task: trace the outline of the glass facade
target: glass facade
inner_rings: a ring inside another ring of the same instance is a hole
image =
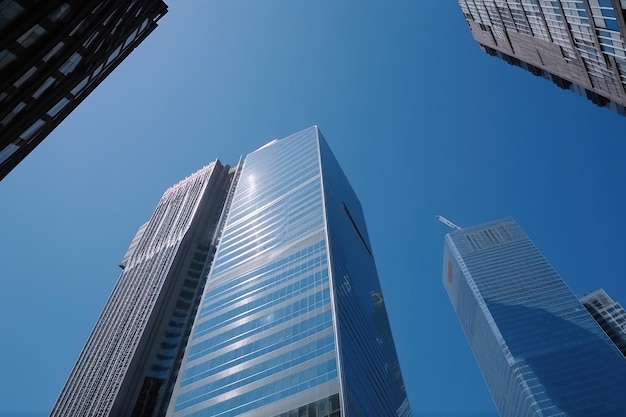
[[[395,415],[405,401],[404,415],[410,414],[381,297],[376,298],[369,292],[380,290],[359,203],[317,128],[313,127],[281,140],[272,142],[246,157],[210,275],[208,280],[168,414],[174,416],[257,416],[292,415],[366,416]],[[328,398],[337,399],[325,414],[318,403]],[[355,213],[351,216],[345,201]],[[359,278],[353,285],[350,276]]]
[[[574,91],[601,106],[605,106],[626,116],[626,25],[624,20],[626,3],[607,0],[458,0],[474,38],[488,54],[501,58],[511,64],[522,67],[535,75],[549,79],[560,87]]]
[[[504,417],[513,416],[622,416],[626,407],[626,397],[622,394],[626,379],[626,360],[536,247],[513,220],[508,219],[456,231],[446,235],[444,253],[443,282],[500,415]]]
[[[173,416],[235,416],[267,406],[308,390],[318,390],[320,399],[338,391],[337,368],[330,296],[329,274],[318,150],[315,129],[311,129],[260,149],[246,157],[228,215],[218,250],[204,293],[172,405]],[[274,410],[268,410],[267,415],[277,414],[282,410],[275,404]]]
[[[216,163],[209,167],[166,192],[152,219],[139,229],[121,263],[124,272],[59,401],[57,415],[264,417],[350,417],[411,416],[360,204],[317,127],[312,127],[281,140],[275,140],[250,154],[234,169]],[[121,326],[108,318],[114,310],[118,319],[135,314],[138,308],[146,314]],[[97,379],[115,372],[122,369],[118,379],[102,387]],[[76,389],[99,394],[91,399],[73,400]],[[124,339],[137,339],[131,347],[121,346],[113,333]],[[89,408],[66,408],[64,403],[89,404]],[[102,394],[120,406],[101,405]],[[87,374],[94,375],[90,383],[80,380]],[[102,345],[116,349],[113,355]]]

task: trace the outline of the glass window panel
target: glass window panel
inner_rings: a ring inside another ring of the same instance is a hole
[[[138,30],[139,29],[136,29],[128,36],[124,44],[124,48],[126,48],[136,37]]]
[[[65,44],[62,40],[54,47],[43,57],[43,62],[47,62],[52,58],[62,49]]]
[[[34,123],[20,135],[20,138],[27,140],[31,139],[41,128],[45,123],[43,120],[39,119]]]
[[[53,85],[56,80],[52,77],[48,77],[48,78],[33,94],[34,99],[38,99],[49,87]]]
[[[6,125],[7,124],[12,120],[14,116],[18,114],[26,105],[24,102],[19,102],[15,107],[10,113],[6,115],[4,119],[0,122],[0,124]]]
[[[59,71],[65,75],[66,75],[73,71],[76,67],[81,61],[82,60],[82,56],[78,53],[74,53],[61,67]]]
[[[16,145],[12,143],[9,143],[4,149],[0,151],[0,163],[1,163],[7,160],[13,153],[19,149],[19,146]]]
[[[14,86],[19,88],[22,84],[28,80],[37,70],[37,68],[36,67],[32,67],[14,83]]]
[[[64,3],[48,17],[53,22],[55,22],[63,20],[68,15],[70,10],[70,6],[66,3]]]
[[[3,68],[16,59],[16,55],[7,49],[3,49],[5,50],[0,51],[0,69],[2,69]]]
[[[0,30],[20,14],[23,12],[24,8],[20,5],[14,0],[4,0],[0,2]]]
[[[54,117],[69,103],[68,99],[64,97],[51,108],[47,113],[49,116]]]
[[[120,45],[114,50],[108,58],[106,62],[107,66],[109,64],[119,56],[122,46],[123,45]]]
[[[36,42],[40,37],[46,33],[46,30],[38,24],[36,24],[19,38],[17,40],[18,43],[25,48],[27,48]]]
[[[77,96],[82,89],[87,85],[89,78],[90,77],[86,77],[70,91],[72,95]]]

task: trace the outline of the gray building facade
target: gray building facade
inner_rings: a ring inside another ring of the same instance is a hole
[[[458,0],[473,37],[487,54],[501,58],[510,64],[523,68],[535,75],[546,78],[561,88],[571,90],[601,106],[606,107],[626,116],[626,43],[625,2],[618,0],[561,0],[557,1],[533,0]]]

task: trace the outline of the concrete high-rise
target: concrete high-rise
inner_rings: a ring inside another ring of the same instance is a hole
[[[140,228],[121,264],[123,273],[53,411],[52,416],[225,416],[288,417],[390,416],[407,417],[411,414],[378,280],[371,247],[359,201],[316,126],[282,139],[273,141],[250,154],[234,168],[214,162],[166,192],[149,222]]]
[[[564,0],[554,1],[532,0],[458,0],[473,37],[487,54],[498,57],[513,65],[523,68],[535,75],[549,79],[561,88],[574,91],[598,105],[607,107],[626,116],[626,25],[625,20],[626,2],[616,0]]]
[[[598,289],[580,298],[581,302],[610,338],[626,358],[626,310],[618,303],[614,300],[602,289]]]
[[[445,236],[443,282],[499,413],[503,417],[591,416],[616,417],[623,416],[626,409],[626,397],[623,392],[626,381],[626,360],[568,287],[515,221],[508,219],[454,231]]]
[[[167,6],[160,0],[109,0],[95,1],[73,0],[0,0],[0,181],[40,143],[156,28],[157,22],[167,11]]]

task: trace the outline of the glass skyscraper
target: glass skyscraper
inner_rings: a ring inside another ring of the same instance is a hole
[[[543,416],[591,416],[616,417],[623,416],[626,409],[626,397],[623,390],[626,385],[626,360],[617,348],[518,225],[511,218],[455,231],[445,236],[443,282],[497,408],[502,417]]]
[[[573,90],[598,105],[607,107],[626,116],[626,21],[626,1],[609,0],[458,0],[472,34],[483,50],[490,55],[499,57],[509,63],[523,68],[535,75],[547,78],[561,88]]]
[[[360,204],[317,127],[312,127],[281,140],[275,140],[250,154],[234,168],[215,162],[167,191],[150,221],[141,227],[122,262],[123,274],[63,391],[52,415],[169,416],[245,416],[268,417],[411,416]],[[76,409],[63,408],[65,404],[76,403]],[[126,320],[120,330],[115,320]],[[132,324],[125,318],[138,317]]]

